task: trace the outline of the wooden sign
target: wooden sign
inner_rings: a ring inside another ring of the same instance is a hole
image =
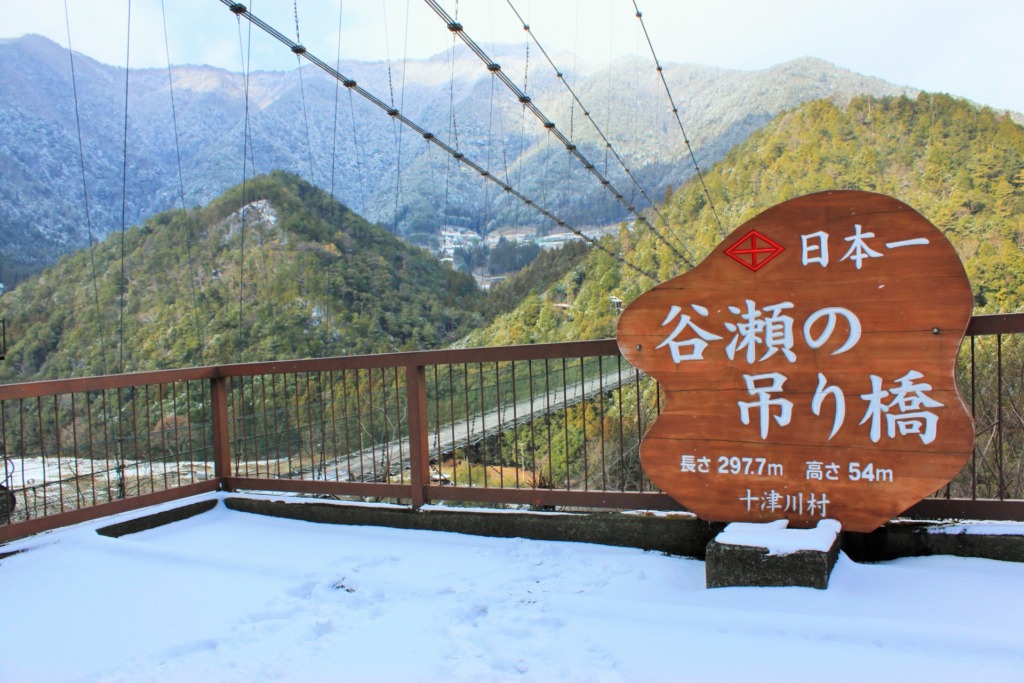
[[[617,344],[628,361],[661,382],[666,398],[664,410],[641,442],[641,462],[651,481],[702,518],[720,521],[790,520],[790,526],[812,526],[824,518],[838,519],[846,530],[871,531],[945,485],[963,467],[972,450],[975,429],[954,382],[955,359],[974,305],[969,282],[958,256],[940,231],[907,205],[884,195],[853,191],[835,191],[804,196],[775,206],[736,229],[694,270],[658,286],[636,299],[620,316]]]

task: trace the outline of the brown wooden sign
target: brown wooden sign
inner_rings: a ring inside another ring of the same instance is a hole
[[[866,192],[836,191],[805,196],[777,205],[739,227],[694,270],[656,287],[638,298],[621,314],[617,341],[625,358],[660,382],[666,395],[665,408],[641,443],[641,462],[651,481],[704,519],[723,521],[790,520],[790,526],[811,526],[823,518],[838,519],[847,530],[870,531],[942,487],[959,472],[971,453],[975,429],[954,382],[955,359],[972,311],[972,294],[963,266],[947,239],[921,215],[894,198]]]

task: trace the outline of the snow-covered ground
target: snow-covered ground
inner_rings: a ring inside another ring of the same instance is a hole
[[[631,549],[378,528],[323,525],[249,515],[219,507],[191,519],[115,540],[93,532],[110,519],[30,538],[0,549],[30,549],[0,560],[0,598],[4,629],[0,644],[0,680],[7,681],[609,681],[888,681],[951,680],[1020,681],[1024,678],[1024,565],[953,557],[916,558],[865,566],[841,556],[827,591],[797,588],[705,588],[703,562]]]

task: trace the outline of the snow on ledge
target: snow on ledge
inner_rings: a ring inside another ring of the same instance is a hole
[[[928,528],[928,533],[934,534],[1004,536],[1024,536],[1024,523],[1019,522],[976,520],[963,520],[958,522],[935,527]]]
[[[832,547],[841,529],[841,525],[837,520],[825,519],[819,522],[815,529],[788,529],[788,520],[776,520],[765,523],[755,523],[737,522],[728,524],[715,540],[721,544],[759,547],[767,549],[767,555],[787,555],[803,550],[826,552]]]

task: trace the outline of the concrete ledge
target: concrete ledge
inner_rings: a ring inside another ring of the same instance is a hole
[[[213,509],[219,501],[214,500],[202,501],[125,521],[96,529],[97,533],[104,536],[117,538],[127,535],[147,530],[189,518]]]
[[[417,512],[407,508],[376,506],[363,506],[308,502],[290,502],[228,496],[223,502],[229,509],[246,512],[322,523],[383,526],[410,529],[442,531],[496,537],[518,537],[539,540],[580,542],[629,547],[699,558],[703,557],[708,543],[724,525],[702,521],[689,514],[656,515],[608,513],[514,512],[431,508]]]
[[[931,522],[892,522],[868,534],[849,532],[844,533],[842,549],[853,560],[859,562],[874,562],[914,556],[945,555],[1019,562],[1024,562],[1024,526],[1020,534],[1006,533],[981,533],[985,526],[980,526],[977,534],[965,531],[950,533],[950,525]],[[955,528],[964,529],[960,523]]]
[[[1,561],[7,558],[27,551],[27,549],[19,549],[19,550],[0,552],[0,561]]]
[[[308,499],[281,499],[229,496],[222,499],[228,508],[240,511],[324,523],[381,526],[442,531],[501,537],[520,537],[540,540],[573,541],[637,548],[705,560],[709,544],[726,525],[707,522],[687,514],[633,514],[617,512],[518,512],[457,508],[414,510],[404,507],[373,506],[339,503],[313,502]],[[886,561],[902,557],[944,554],[1008,561],[1024,562],[1024,524],[1019,535],[1003,529],[998,533],[950,533],[950,525],[936,522],[895,521],[869,534],[846,532],[841,533],[843,551],[856,562]],[[107,536],[118,537],[182,520],[209,510],[218,505],[216,498],[102,527],[96,531]]]

